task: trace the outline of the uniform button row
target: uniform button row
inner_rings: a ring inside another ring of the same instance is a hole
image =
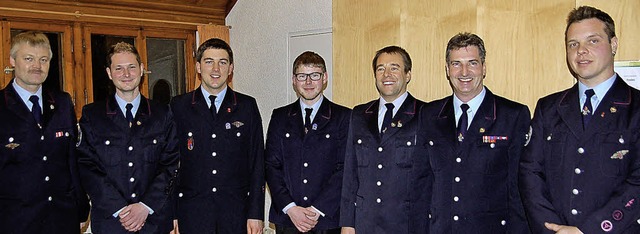
[[[461,181],[460,177],[455,177],[454,180],[456,182],[460,182]]]
[[[572,192],[574,195],[578,195],[579,194],[579,190],[577,189],[573,189]]]
[[[215,174],[213,175],[217,174],[217,170],[212,170],[212,174]]]
[[[572,209],[571,212],[572,215],[577,215],[579,213],[578,210],[574,209]]]
[[[456,203],[457,202],[459,201],[459,197],[458,196],[454,196],[453,199]]]
[[[129,162],[128,165],[128,167],[133,167],[134,163],[133,165],[133,162]]]
[[[43,156],[42,160],[45,161],[47,161],[48,157],[47,159],[47,156]]]
[[[212,134],[211,137],[213,139],[214,139],[218,136],[216,134]]]
[[[459,158],[456,158],[456,162],[459,163],[462,161],[461,158],[457,157]]]
[[[47,175],[45,178],[45,181],[49,181],[50,179],[49,175],[48,177]]]
[[[304,162],[306,163],[303,163],[303,165],[305,168],[308,167],[308,163]]]
[[[133,183],[135,180],[135,179],[136,178],[132,177],[128,180]]]
[[[212,152],[211,156],[212,155],[214,157],[218,156],[217,155],[217,152]]]
[[[307,179],[303,179],[303,183],[306,184],[307,184],[308,180]]]

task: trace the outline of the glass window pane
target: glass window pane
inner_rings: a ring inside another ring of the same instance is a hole
[[[147,38],[147,45],[148,65],[146,66],[151,73],[147,74],[149,89],[149,95],[151,99],[167,104],[170,102],[171,97],[184,93],[185,89],[186,71],[184,47],[185,47],[185,40]]]
[[[135,45],[135,38],[131,37],[105,35],[93,34],[91,37],[92,69],[93,91],[94,102],[101,101],[114,94],[115,88],[112,82],[109,78],[106,72],[106,61],[108,52],[111,46],[119,42],[124,42]]]

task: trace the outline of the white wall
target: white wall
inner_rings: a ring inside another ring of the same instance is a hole
[[[230,33],[230,44],[234,53],[234,90],[250,95],[257,99],[264,125],[265,133],[271,113],[273,109],[290,103],[286,94],[292,90],[290,69],[291,65],[288,60],[288,40],[291,33],[328,29],[332,27],[332,0],[239,0],[226,19],[226,25],[231,26]],[[331,57],[324,60],[330,61]]]

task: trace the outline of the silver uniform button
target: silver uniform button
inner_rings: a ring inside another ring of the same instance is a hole
[[[129,167],[133,167],[134,163],[133,165],[133,162],[129,162],[128,165]]]
[[[406,146],[411,146],[413,144],[409,141],[408,140],[406,144],[408,145]]]
[[[41,136],[41,140],[44,140],[44,136]]]
[[[637,223],[640,224],[640,219],[639,220],[638,218]]]
[[[303,165],[305,168],[308,167],[308,163],[305,162]]]
[[[578,213],[579,212],[575,209],[572,209],[571,212],[572,215],[577,215]]]
[[[330,134],[326,134],[325,137],[327,139],[331,138],[330,137]]]
[[[581,147],[579,148],[578,148],[577,152],[580,154],[582,154],[586,151]]]
[[[10,136],[9,141],[11,144],[14,140],[14,138],[12,137],[11,138]]]
[[[454,180],[456,182],[460,182],[461,178],[460,180],[460,177],[455,177]]]
[[[378,164],[378,169],[382,169],[383,167],[383,165],[382,164]]]
[[[213,189],[212,187],[212,192],[217,192],[217,188],[215,186]]]
[[[217,170],[212,170],[212,174],[215,174],[213,175],[217,174]]]
[[[625,141],[622,136],[620,136],[619,141],[619,143],[624,144]]]
[[[309,181],[307,179],[303,179],[303,183],[305,184]]]
[[[157,144],[157,140],[155,138],[153,141],[153,144]]]
[[[238,137],[242,136],[241,135],[241,133],[239,132],[235,135]]]
[[[304,196],[306,197],[303,197],[303,200],[306,200],[304,201],[308,200],[308,197]]]
[[[381,199],[379,198],[377,198],[376,201],[377,203],[381,203]]]
[[[43,156],[42,160],[45,161],[47,161],[47,156]]]
[[[70,134],[67,132],[65,132],[65,136],[68,137],[69,137]]]
[[[183,193],[179,193],[178,195],[179,197],[183,197]]]
[[[48,199],[48,201],[52,201],[52,196],[49,196]]]
[[[212,152],[212,156],[215,157],[217,156],[217,153],[216,152]]]
[[[133,183],[135,180],[135,178],[131,177],[129,181]]]
[[[454,195],[453,199],[456,203],[457,202],[459,201],[459,197],[455,196]]]
[[[186,134],[190,137],[193,136],[192,132],[188,132],[188,134]]]
[[[574,172],[576,173],[574,174],[581,174],[582,172],[580,168],[575,168]]]
[[[453,220],[456,221],[460,220],[458,219],[460,218],[456,215],[457,216],[453,216]]]
[[[495,143],[491,143],[490,146],[490,148],[495,148]]]
[[[357,142],[358,144],[362,144],[362,140],[360,139],[358,139]]]
[[[290,136],[289,132],[288,134],[287,132],[285,135],[286,138],[289,138]]]
[[[128,149],[130,151],[134,150],[133,149],[133,146],[129,146]]]
[[[501,223],[502,226],[505,226],[506,225],[506,221],[504,220],[502,220]]]
[[[211,137],[213,139],[214,139],[218,136],[216,134],[212,134]]]
[[[105,145],[110,145],[110,141],[108,140],[106,140],[105,143]]]
[[[133,198],[135,198],[137,196],[136,193],[132,193],[131,196]]]
[[[45,178],[45,181],[49,181],[50,179],[49,175],[48,177],[47,175]]]
[[[381,152],[383,151],[383,148],[382,147],[378,147],[378,151]]]
[[[429,145],[432,146],[434,145],[434,142],[433,141],[429,141]]]
[[[381,181],[378,181],[376,182],[377,186],[381,186],[382,185]]]
[[[572,192],[574,195],[578,195],[579,193],[578,189],[573,189]]]
[[[551,135],[547,136],[546,140],[549,141],[552,139]]]
[[[457,157],[459,158],[456,158],[456,162],[460,163],[462,161],[461,158]]]

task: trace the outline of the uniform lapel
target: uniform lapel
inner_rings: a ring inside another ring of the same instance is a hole
[[[226,123],[230,123],[231,117],[233,113],[237,110],[238,106],[237,98],[236,94],[232,89],[228,87],[224,98],[220,108],[218,111],[217,118],[216,116],[216,121],[220,122],[221,121],[226,121]]]
[[[578,85],[576,84],[571,88],[563,93],[563,96],[558,103],[557,110],[563,122],[565,123],[576,138],[580,138],[583,133],[582,118],[580,110],[580,105],[578,91]]]
[[[472,120],[471,124],[468,129],[465,141],[463,141],[463,144],[469,144],[473,142],[484,134],[484,132],[489,130],[495,122],[496,118],[496,101],[495,97],[492,92],[488,88],[484,98],[477,112]]]
[[[43,117],[42,119],[43,123],[43,127],[49,126],[48,125],[48,124],[56,111],[55,99],[52,92],[47,92],[43,90],[43,107],[42,105],[43,111]]]
[[[324,128],[329,122],[331,118],[332,113],[331,106],[331,102],[325,97],[315,117],[312,121],[312,130],[309,131],[316,131]]]
[[[618,119],[618,116],[627,112],[631,103],[631,87],[626,84],[623,80],[617,77],[613,85],[607,92],[595,111],[585,131],[585,136],[593,136],[603,128],[610,125],[612,121]]]
[[[392,136],[396,134],[402,127],[411,121],[415,115],[417,106],[417,102],[415,98],[414,98],[410,93],[405,100],[392,119],[390,129],[389,127],[383,135],[382,142],[384,142],[388,139],[392,138]]]
[[[114,95],[109,95],[111,96],[107,99],[105,103],[106,113],[107,118],[108,118],[117,126],[124,130],[128,130],[129,128],[128,123],[122,111],[119,107],[116,100]]]
[[[201,87],[200,87],[193,92],[192,93],[192,99],[191,104],[193,112],[197,114],[200,117],[194,117],[194,119],[202,119],[206,120],[207,124],[213,126],[213,121],[214,121],[211,115],[211,113],[202,93]]]
[[[443,103],[441,107],[436,120],[437,122],[433,127],[437,128],[437,132],[444,133],[445,138],[452,143],[447,145],[456,145],[458,141],[457,134],[456,126],[455,115],[453,107],[453,97],[449,96]]]
[[[132,128],[136,132],[142,130],[140,129],[144,129],[144,126],[146,126],[147,121],[150,117],[152,113],[148,99],[141,95],[140,105],[139,105],[138,109],[134,118],[134,122]]]
[[[19,96],[11,84],[15,81],[11,80],[4,90],[4,94],[6,102],[7,108],[21,118],[28,122],[32,122],[35,126],[35,120],[32,115],[25,103],[21,100]]]
[[[371,133],[376,139],[380,139],[380,137],[378,125],[378,117],[379,99],[378,99],[370,103],[369,106],[365,109],[364,114],[364,120],[367,124],[368,128]]]
[[[303,121],[301,115],[301,110],[300,106],[299,101],[297,101],[287,106],[289,107],[288,108],[288,112],[286,124],[287,124],[286,131],[290,131],[296,135],[294,136],[300,137],[304,136],[304,130]]]

